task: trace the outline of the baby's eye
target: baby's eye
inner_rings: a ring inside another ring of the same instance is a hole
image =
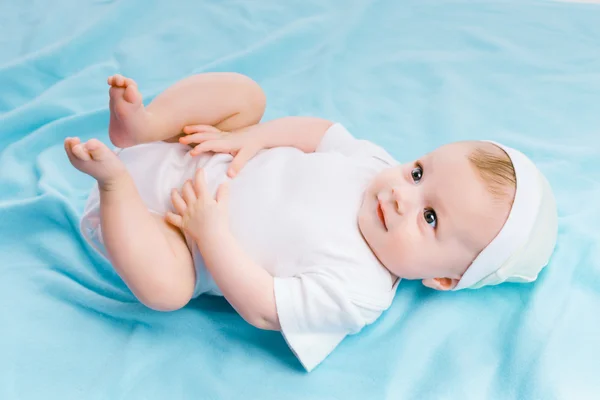
[[[417,165],[411,172],[411,174],[412,178],[415,183],[419,183],[423,176],[423,170],[421,166],[419,165]]]
[[[430,209],[425,209],[423,215],[426,222],[428,224],[434,228],[436,228],[437,224],[437,216],[434,210]]]

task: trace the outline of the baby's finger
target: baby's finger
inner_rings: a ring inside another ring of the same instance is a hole
[[[248,148],[243,148],[237,153],[231,163],[229,168],[227,172],[228,176],[232,178],[239,172],[250,159],[256,155],[256,151]]]
[[[199,168],[196,172],[194,179],[194,189],[196,193],[199,198],[204,196],[207,191],[206,183],[205,178],[205,174],[203,169]]]
[[[210,140],[196,146],[193,150],[189,151],[192,156],[195,156],[205,152],[225,153],[229,153],[234,150],[229,142],[224,140]]]
[[[228,206],[229,194],[229,183],[225,182],[218,187],[216,195],[216,200],[219,205],[226,207]]]
[[[178,214],[182,215],[186,212],[187,208],[187,204],[176,189],[171,190],[171,200],[173,205],[175,209]]]
[[[179,215],[176,214],[169,211],[170,212],[167,212],[165,216],[165,220],[169,223],[181,229],[182,228],[183,218]]]
[[[184,134],[205,133],[217,133],[221,132],[219,129],[213,126],[207,125],[192,125],[188,126],[185,126],[183,130]]]
[[[183,186],[182,191],[183,198],[187,205],[194,203],[197,199],[195,191],[190,180],[186,180],[186,181]]]
[[[184,136],[179,139],[179,142],[185,144],[198,143],[202,143],[208,140],[212,140],[219,139],[223,135],[219,133],[195,133],[187,136]]]

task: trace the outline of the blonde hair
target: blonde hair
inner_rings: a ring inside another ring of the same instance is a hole
[[[514,198],[514,194],[516,190],[516,176],[513,164],[507,153],[499,147],[491,143],[478,143],[477,147],[472,152],[468,157],[472,165],[479,174],[486,185],[488,190],[496,199],[501,201],[508,200],[512,206]]]

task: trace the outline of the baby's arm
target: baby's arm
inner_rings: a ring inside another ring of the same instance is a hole
[[[203,169],[198,169],[193,182],[187,181],[183,186],[181,195],[175,189],[172,193],[172,201],[176,213],[169,212],[166,216],[167,221],[193,237],[199,249],[207,269],[226,299],[247,322],[260,329],[279,330],[279,322],[276,309],[274,293],[274,279],[269,273],[258,265],[245,253],[229,230],[227,207],[228,192],[226,184],[219,186],[215,200],[210,195],[207,189]]]
[[[264,123],[254,125],[230,132],[224,132],[217,128],[205,125],[187,126],[183,131],[189,135],[178,139],[182,144],[199,144],[190,152],[193,156],[209,151],[219,153],[231,153],[234,157],[227,175],[232,177],[239,172],[245,163],[263,149],[278,147],[295,147],[306,153],[310,153],[316,151],[326,131],[334,124],[330,121],[312,117],[285,117]]]
[[[274,278],[264,269],[257,264],[245,253],[229,230],[225,229],[219,232],[213,232],[201,240],[196,241],[207,268],[222,293],[235,310],[250,324],[260,329],[269,330],[281,330],[277,313],[274,292]]]
[[[297,148],[307,153],[314,152],[317,148],[326,131],[333,125],[333,122],[324,119],[311,117],[292,116],[274,120],[244,128],[240,131],[247,131],[263,141],[265,148],[283,147],[288,146]]]
[[[201,143],[192,151],[192,155],[196,155],[206,151],[221,152],[237,152],[249,144],[262,149],[278,147],[295,147],[307,153],[314,152],[320,144],[322,138],[333,122],[324,119],[312,117],[292,116],[257,124],[227,132],[222,129],[204,125],[187,126],[184,131],[188,135],[179,139],[180,143],[188,144]]]

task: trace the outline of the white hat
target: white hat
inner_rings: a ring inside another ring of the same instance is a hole
[[[454,290],[469,288],[473,289],[489,285],[495,285],[504,282],[531,282],[535,280],[542,268],[547,265],[556,244],[558,226],[556,204],[550,185],[532,161],[519,151],[495,142],[491,142],[505,151],[511,159],[516,175],[516,191],[514,201],[508,217],[500,232],[477,257],[468,268]]]

